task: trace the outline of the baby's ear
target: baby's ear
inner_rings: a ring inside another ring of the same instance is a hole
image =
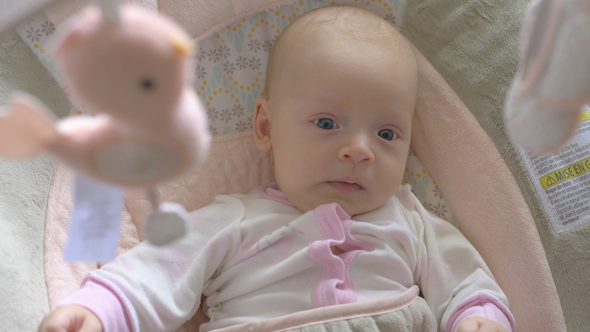
[[[270,109],[269,102],[265,99],[259,96],[255,103],[255,108],[253,116],[253,135],[254,141],[258,149],[263,152],[268,152],[272,150],[271,138],[270,133],[271,124],[270,119]]]

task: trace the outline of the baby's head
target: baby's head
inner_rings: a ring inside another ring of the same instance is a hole
[[[417,66],[412,51],[394,26],[378,16],[358,8],[333,6],[308,12],[291,23],[276,40],[269,59],[265,95],[256,101],[254,120],[254,137],[257,147],[262,151],[273,151],[275,175],[279,188],[296,207],[305,212],[322,204],[337,202],[350,216],[373,210],[383,205],[396,191],[402,180],[410,144],[412,119],[417,93]]]

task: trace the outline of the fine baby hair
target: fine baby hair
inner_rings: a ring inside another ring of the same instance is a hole
[[[114,257],[118,239],[118,223],[123,207],[123,190],[118,187],[145,188],[154,209],[146,218],[144,230],[147,240],[156,245],[164,245],[182,236],[185,231],[185,210],[180,204],[160,203],[154,189],[157,184],[176,178],[205,158],[210,141],[205,113],[192,87],[193,56],[196,48],[187,34],[170,20],[158,14],[130,5],[117,6],[114,1],[102,1],[102,10],[95,5],[87,8],[67,22],[67,30],[57,42],[55,53],[57,64],[71,93],[99,113],[94,117],[69,117],[54,124],[51,114],[35,97],[22,93],[15,95],[9,108],[0,115],[0,155],[12,158],[28,158],[44,152],[50,152],[81,174],[76,180],[76,201],[71,228],[79,231],[81,235],[70,237],[65,259],[77,261],[108,261]],[[109,239],[97,240],[101,231],[113,233]]]

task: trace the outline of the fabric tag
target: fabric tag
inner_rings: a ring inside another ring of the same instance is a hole
[[[64,255],[64,260],[72,262],[106,262],[115,258],[120,234],[120,222],[122,214],[125,189],[77,175],[75,181],[75,206],[71,220],[66,249]]]
[[[585,105],[581,112],[577,128],[568,142],[559,150],[551,154],[536,156],[522,148],[518,148],[530,177],[552,225],[554,230],[557,234],[577,228],[590,222],[590,106]]]

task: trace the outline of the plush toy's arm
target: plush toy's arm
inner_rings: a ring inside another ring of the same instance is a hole
[[[590,49],[590,1],[586,0],[575,1],[563,0],[536,0],[531,3],[525,18],[521,34],[521,56],[518,73],[507,95],[504,112],[506,132],[512,140],[533,153],[545,153],[554,151],[563,146],[571,138],[579,119],[580,109],[590,98],[590,58],[587,54]]]
[[[19,93],[12,98],[11,103],[8,108],[0,111],[0,149],[0,156],[12,158],[28,158],[44,152],[49,144],[57,139],[58,134],[54,126],[54,116],[42,103],[32,96],[24,93]]]

